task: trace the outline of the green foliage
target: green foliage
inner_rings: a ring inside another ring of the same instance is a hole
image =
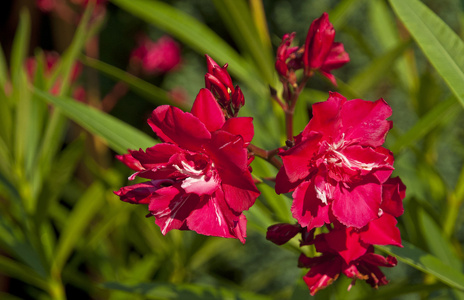
[[[303,299],[310,295],[301,278],[304,271],[296,267],[300,249],[297,239],[280,248],[263,239],[268,225],[282,222],[292,223],[290,195],[275,195],[272,178],[278,170],[257,157],[252,166],[262,194],[248,213],[248,239],[243,247],[238,241],[200,236],[192,232],[173,231],[163,236],[152,218],[144,218],[147,209],[121,202],[112,192],[127,184],[130,171],[114,159],[114,153],[123,154],[129,149],[147,148],[157,143],[138,123],[157,105],[172,104],[183,108],[192,103],[174,101],[166,87],[175,80],[176,72],[157,79],[142,78],[106,60],[115,49],[100,48],[101,59],[90,56],[85,47],[95,38],[112,30],[105,27],[105,22],[131,22],[145,25],[154,36],[164,30],[182,43],[186,64],[185,70],[203,79],[204,70],[188,69],[188,60],[204,63],[205,52],[221,64],[229,63],[228,69],[245,93],[246,105],[240,115],[255,117],[255,144],[269,148],[281,147],[286,139],[282,114],[270,98],[268,86],[279,87],[273,57],[281,37],[273,31],[286,21],[296,28],[298,18],[306,19],[306,29],[311,22],[310,13],[319,15],[326,9],[352,60],[352,67],[334,72],[339,79],[337,88],[318,78],[300,95],[294,122],[295,135],[302,130],[310,118],[310,104],[326,99],[328,90],[337,90],[350,98],[385,98],[393,108],[394,129],[390,134],[387,147],[396,155],[395,172],[406,184],[405,214],[399,219],[404,248],[380,246],[376,249],[397,257],[399,271],[385,270],[390,283],[376,291],[360,281],[347,293],[348,280],[340,279],[333,285],[317,294],[316,298],[371,299],[450,298],[461,299],[464,291],[463,246],[464,159],[462,109],[464,102],[464,48],[462,28],[451,28],[444,12],[417,0],[331,1],[309,4],[279,1],[209,1],[206,9],[201,2],[183,0],[176,3],[145,0],[113,0],[105,20],[94,16],[90,5],[82,16],[69,45],[54,69],[48,75],[45,52],[35,51],[36,70],[30,75],[25,67],[31,36],[31,18],[26,10],[22,10],[9,58],[0,49],[0,211],[0,273],[26,288],[16,296],[0,292],[0,298],[11,299],[34,297],[42,299],[66,299],[74,289],[92,299]],[[73,67],[78,59],[86,65],[83,76],[94,102],[81,103],[73,99]],[[114,79],[122,83],[130,90],[110,114],[101,108],[101,94],[110,93]],[[136,107],[151,107],[144,115],[128,117]],[[456,4],[452,13],[461,21],[464,9]],[[89,80],[94,75],[101,75],[101,82]],[[314,5],[314,12],[303,9],[305,5]],[[186,87],[193,83],[182,81]]]

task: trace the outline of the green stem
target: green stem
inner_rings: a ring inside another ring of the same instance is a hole
[[[275,156],[278,154],[279,148],[272,150],[265,150],[252,144],[248,144],[248,149],[252,154],[265,160],[272,164],[272,165],[278,169],[282,168],[282,162]]]

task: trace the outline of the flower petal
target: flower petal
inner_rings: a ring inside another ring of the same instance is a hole
[[[310,133],[300,144],[296,145],[288,150],[281,153],[280,155],[283,161],[285,168],[281,168],[278,173],[285,172],[290,182],[295,182],[302,179],[306,178],[311,173],[310,167],[313,157],[319,150],[319,141],[321,136],[317,133]],[[276,185],[276,190],[280,190],[280,185],[283,183],[277,180]]]
[[[342,185],[334,191],[332,206],[332,211],[334,215],[340,222],[346,226],[359,228],[363,227],[373,220],[378,218],[380,205],[382,200],[381,191],[381,186],[372,176],[368,176],[362,181],[348,189]]]
[[[246,217],[240,213],[234,213],[228,206],[224,199],[224,196],[219,189],[217,192],[210,197],[206,197],[207,201],[200,207],[194,210],[187,220],[187,224],[188,228],[195,231],[200,234],[223,237],[230,238],[238,238],[243,243],[245,243],[246,231]]]
[[[248,168],[247,150],[243,146],[243,139],[240,137],[221,130],[213,133],[211,143],[207,144],[207,149],[220,176],[226,202],[234,211],[239,212],[246,210],[254,204],[255,200],[260,194],[254,183]]]
[[[297,188],[293,194],[293,202],[291,210],[293,216],[298,222],[302,227],[308,227],[308,231],[309,230],[316,227],[321,227],[326,223],[330,223],[329,214],[329,205],[324,204],[317,196],[314,186],[311,182],[306,181],[300,184]]]
[[[358,143],[367,146],[376,147],[380,146],[384,143],[387,132],[391,129],[392,125],[391,121],[385,120],[392,115],[391,107],[382,99],[372,102],[359,99],[355,99],[348,101],[343,105],[341,114],[342,122],[342,132],[345,132],[345,140],[351,143]]]
[[[384,213],[381,217],[370,222],[366,226],[360,233],[361,240],[368,244],[377,245],[392,245],[402,247],[401,242],[400,230],[396,227],[397,221],[394,216]]]
[[[186,220],[192,211],[196,209],[200,201],[200,197],[194,194],[186,194],[178,186],[172,186],[170,187],[164,188],[157,191],[149,205],[149,209],[152,215],[156,218],[155,222],[160,228],[163,235],[164,235],[169,231],[173,229],[185,229]]]
[[[189,113],[185,113],[181,110],[175,107],[164,105],[158,107],[153,111],[151,117],[147,120],[152,129],[164,142],[176,143],[179,147],[191,150],[200,150],[202,145],[210,139],[211,135],[205,125],[196,117]]]
[[[132,157],[139,161],[142,166],[146,169],[156,168],[161,165],[164,165],[169,162],[169,160],[175,153],[183,151],[182,149],[177,146],[173,144],[161,143],[162,144],[157,144],[149,148],[144,151],[142,149],[136,150],[129,150]]]
[[[224,125],[225,119],[223,112],[213,95],[208,89],[201,89],[196,98],[191,110],[191,113],[195,116],[205,125],[207,129],[211,132],[215,131],[219,129]]]
[[[221,130],[223,130],[235,135],[239,135],[243,138],[245,148],[252,141],[254,134],[253,122],[253,118],[249,117],[238,117],[234,118],[231,118],[227,120]]]
[[[138,204],[148,204],[153,194],[159,189],[160,189],[163,183],[172,184],[171,180],[165,180],[163,181],[149,181],[120,188],[118,191],[114,192],[117,196],[119,196],[121,200],[129,203]]]

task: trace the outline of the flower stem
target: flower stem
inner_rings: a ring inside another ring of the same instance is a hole
[[[279,148],[272,150],[265,150],[252,144],[248,144],[248,149],[252,154],[265,160],[272,164],[272,165],[278,169],[280,169],[282,165],[282,163],[276,156],[278,153]]]

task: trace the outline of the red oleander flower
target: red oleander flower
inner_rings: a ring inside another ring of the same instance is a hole
[[[361,228],[381,215],[382,185],[389,177],[393,169],[393,155],[386,149],[381,147],[392,124],[386,120],[391,114],[391,109],[383,99],[373,102],[356,99],[349,101],[338,93],[330,93],[329,100],[313,105],[313,117],[301,134],[295,138],[295,146],[280,153],[283,161],[283,165],[276,177],[276,192],[280,194],[293,191],[292,213],[302,227],[315,228],[336,220],[346,226]]]
[[[308,31],[305,43],[303,58],[306,76],[311,76],[314,71],[318,70],[335,85],[336,85],[335,77],[329,72],[332,70],[338,68],[349,62],[349,55],[344,50],[343,44],[334,42],[335,30],[329,20],[328,14],[324,13],[321,17],[313,21]]]
[[[175,107],[164,105],[155,109],[148,122],[153,130],[163,142],[145,150],[132,151],[128,154],[117,157],[126,165],[137,171],[130,179],[137,177],[150,179],[150,181],[121,188],[116,194],[125,202],[140,204],[147,204],[151,215],[155,216],[155,221],[164,235],[172,229],[193,230],[200,234],[216,236],[237,238],[244,243],[246,235],[246,219],[242,212],[252,206],[259,193],[255,186],[249,170],[249,159],[246,147],[251,142],[254,132],[251,118],[245,117],[225,119],[221,109],[211,92],[203,88],[196,98],[191,113],[186,113]]]
[[[317,236],[315,244],[318,251],[323,253],[321,256],[310,258],[301,253],[299,260],[299,267],[304,268],[311,268],[303,278],[313,296],[320,290],[325,288],[334,282],[339,276],[342,273],[353,280],[348,289],[355,283],[356,279],[364,280],[373,287],[377,288],[388,283],[388,281],[382,272],[379,267],[395,267],[397,263],[397,259],[391,256],[384,257],[374,253],[374,246],[369,246],[364,254],[348,263],[340,256],[338,252],[334,249],[325,241],[324,237]]]
[[[139,45],[131,54],[131,59],[132,63],[140,65],[147,74],[156,74],[169,72],[179,65],[181,60],[181,54],[179,45],[174,40],[167,36],[164,36],[155,42],[146,37],[141,38]]]

